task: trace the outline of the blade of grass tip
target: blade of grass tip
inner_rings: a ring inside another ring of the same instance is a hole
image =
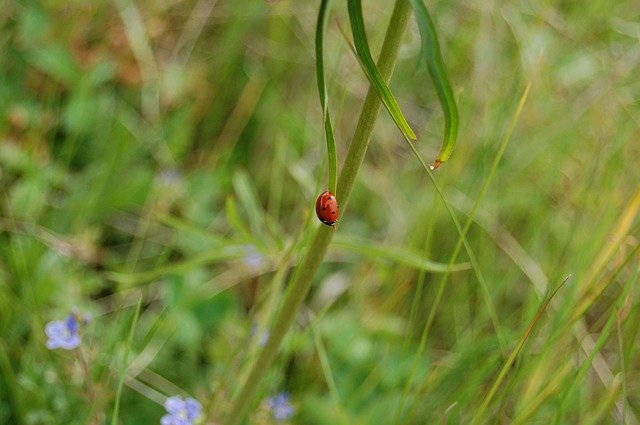
[[[128,358],[140,312],[142,301],[142,296],[138,302],[130,328],[124,353],[121,362],[118,384],[116,392],[114,408],[112,416],[111,425],[117,425],[119,412],[121,395],[126,373]]]
[[[371,55],[367,39],[362,11],[361,0],[348,0],[348,9],[354,42],[357,55],[363,70],[381,101],[392,117],[394,121],[405,137],[411,140],[416,140],[416,136],[402,113],[398,104],[384,79],[380,73]]]
[[[444,136],[441,149],[436,158],[432,167],[433,170],[437,169],[440,165],[449,159],[453,151],[456,142],[458,130],[458,111],[454,96],[449,82],[446,73],[437,35],[437,31],[428,11],[422,0],[410,0],[418,26],[422,42],[422,56],[428,68],[430,75],[438,96],[445,120]]]
[[[318,89],[323,115],[323,121],[327,146],[329,173],[329,181],[328,188],[332,193],[336,193],[337,185],[337,160],[334,134],[331,122],[328,106],[328,93],[325,82],[325,77],[323,53],[324,49],[324,35],[326,30],[329,13],[329,0],[321,0],[316,28],[315,44],[316,64],[316,72]]]
[[[477,424],[481,422],[482,417],[493,397],[496,393],[498,388],[501,384],[530,336],[535,326],[539,321],[551,301],[559,291],[563,287],[570,277],[570,274],[562,282],[543,302],[534,317],[514,348],[500,371],[498,376],[488,393],[487,393],[473,419],[472,423]]]

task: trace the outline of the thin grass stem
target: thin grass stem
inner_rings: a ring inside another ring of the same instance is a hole
[[[324,257],[335,230],[327,226],[319,226],[316,231],[315,236],[294,275],[274,320],[269,339],[250,371],[246,380],[242,383],[239,391],[233,400],[232,405],[227,421],[228,425],[237,425],[242,423],[249,410],[253,405],[253,400],[259,388],[259,384],[273,362],[284,337],[294,321],[312,283],[315,274]],[[374,89],[370,88],[363,105],[356,129],[341,172],[336,193],[344,213],[359,170],[363,161],[376,120],[381,107],[381,102]],[[385,80],[389,79],[393,71],[412,10],[408,0],[396,0],[377,66]]]

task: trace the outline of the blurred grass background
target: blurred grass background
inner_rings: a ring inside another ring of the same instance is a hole
[[[5,0],[0,15],[0,424],[101,423],[110,419],[125,346],[137,302],[143,302],[128,360],[119,424],[159,423],[165,396],[188,393],[204,404],[208,423],[224,424],[229,401],[257,350],[269,312],[316,223],[311,207],[326,183],[326,155],[314,71],[313,37],[317,6],[314,1],[130,0],[101,1]],[[438,28],[447,70],[460,107],[460,134],[455,155],[436,174],[461,222],[478,195],[526,84],[532,88],[514,134],[468,236],[500,323],[493,323],[475,274],[467,267],[452,274],[417,368],[411,368],[439,278],[423,260],[448,263],[458,235],[440,199],[386,113],[382,113],[352,197],[308,301],[264,387],[262,396],[289,390],[297,412],[291,424],[393,424],[399,404],[404,405],[399,424],[469,423],[548,291],[572,275],[548,308],[489,407],[486,423],[637,423],[640,415],[638,263],[640,152],[640,3],[633,1],[544,1],[427,3]],[[419,138],[418,149],[430,161],[438,151],[444,121],[426,70],[419,66],[420,39],[415,24],[407,35],[391,86]],[[326,61],[339,160],[343,160],[368,84],[337,28],[349,25],[344,6],[336,2],[326,41]],[[74,307],[94,318],[82,336],[96,393],[85,392],[83,369],[73,354],[45,349],[44,323],[63,317]],[[363,2],[372,50],[378,51],[391,9],[391,2]],[[273,423],[264,401],[255,407],[249,423]]]

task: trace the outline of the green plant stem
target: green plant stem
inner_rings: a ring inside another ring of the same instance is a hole
[[[232,425],[241,424],[253,403],[253,400],[263,376],[267,373],[276,356],[281,343],[292,324],[310,288],[315,274],[324,257],[335,230],[328,226],[319,226],[309,248],[294,275],[270,331],[270,337],[250,371],[233,401],[227,424]],[[336,195],[344,213],[359,170],[363,161],[375,123],[381,107],[381,103],[374,90],[370,87],[361,111],[357,126],[341,172]],[[396,0],[378,62],[379,71],[385,80],[389,80],[395,66],[399,50],[412,10],[408,0]]]

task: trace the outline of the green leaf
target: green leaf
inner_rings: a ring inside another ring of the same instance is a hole
[[[427,66],[438,96],[445,119],[445,124],[444,135],[441,149],[434,162],[432,169],[437,169],[441,164],[449,159],[453,151],[456,142],[458,130],[458,114],[457,107],[453,93],[447,77],[440,49],[436,30],[432,20],[422,0],[410,0],[412,6],[415,14],[422,40],[422,56]]]
[[[324,64],[323,55],[323,40],[327,25],[329,5],[329,0],[322,0],[319,11],[316,29],[315,47],[316,59],[316,71],[319,97],[323,113],[323,119],[327,148],[329,171],[329,181],[328,188],[332,193],[336,193],[337,179],[337,160],[335,142],[333,129],[331,123],[327,100],[328,95],[325,82]]]
[[[204,267],[216,263],[240,259],[244,257],[246,250],[243,245],[234,245],[230,244],[223,247],[201,252],[184,260],[164,265],[148,271],[138,272],[107,272],[106,276],[113,281],[128,285],[139,285],[159,279],[171,274],[179,275],[200,267]]]
[[[398,104],[384,79],[381,75],[371,55],[367,40],[363,17],[362,13],[361,0],[348,0],[348,9],[356,52],[362,67],[371,84],[385,107],[392,117],[394,121],[405,137],[409,140],[416,140],[416,136],[401,111]]]
[[[333,243],[334,246],[340,248],[377,260],[383,259],[408,266],[418,269],[436,273],[453,272],[469,269],[469,263],[452,264],[450,265],[429,260],[418,254],[399,247],[391,247],[384,245],[377,245],[370,241],[360,241],[356,239],[337,236]]]

